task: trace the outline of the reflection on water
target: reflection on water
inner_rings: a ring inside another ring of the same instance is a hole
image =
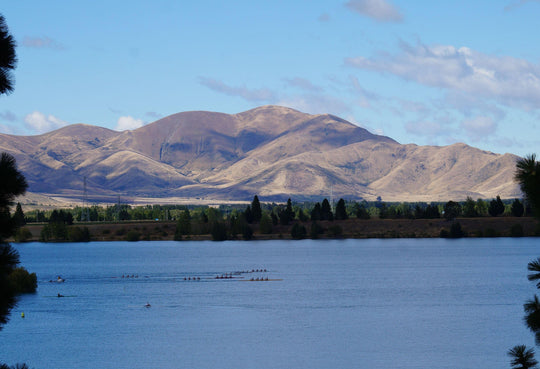
[[[25,362],[35,368],[303,368],[508,368],[506,350],[518,344],[534,345],[533,337],[522,324],[522,303],[536,292],[526,278],[526,264],[540,253],[538,239],[473,239],[469,240],[358,240],[336,241],[194,242],[51,244],[17,244],[23,266],[39,276],[38,294],[23,297],[12,313],[11,320],[1,332],[0,359],[10,364]],[[58,275],[66,281],[58,284]]]

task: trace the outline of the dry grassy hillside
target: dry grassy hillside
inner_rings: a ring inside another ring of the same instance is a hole
[[[500,155],[460,144],[443,147],[402,145],[388,137],[376,135],[333,115],[311,115],[280,106],[264,106],[245,112],[232,115],[210,112],[185,112],[172,115],[132,131],[119,132],[82,124],[73,125],[39,136],[17,136],[0,134],[0,149],[13,154],[30,185],[29,191],[35,193],[82,198],[85,177],[88,194],[93,198],[112,196],[164,198],[176,197],[225,200],[246,200],[257,194],[275,199],[327,196],[374,199],[379,196],[388,201],[426,201],[501,196],[507,198],[519,196],[519,188],[512,180],[516,157],[510,154]]]

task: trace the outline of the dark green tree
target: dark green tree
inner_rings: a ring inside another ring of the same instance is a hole
[[[268,234],[272,233],[272,228],[273,226],[271,216],[266,213],[264,213],[261,218],[259,225],[259,230],[261,234]]]
[[[312,221],[322,220],[321,210],[321,206],[319,202],[317,202],[312,209],[310,217]]]
[[[325,198],[322,203],[321,206],[321,220],[328,220],[333,221],[333,216],[332,209],[328,200]]]
[[[468,196],[466,199],[465,203],[463,205],[463,216],[466,217],[477,217],[478,213],[476,207],[476,203],[472,198]]]
[[[21,227],[25,225],[26,223],[25,216],[21,205],[18,201],[15,212],[13,216],[13,223],[14,221],[16,227]]]
[[[523,215],[524,211],[524,207],[522,203],[519,199],[515,199],[512,204],[511,207],[511,211],[513,216],[517,217],[521,217]]]
[[[495,200],[494,198],[490,203],[488,209],[489,214],[494,217],[495,217],[504,213],[505,208],[504,204],[500,198],[500,196],[497,196]]]
[[[9,207],[15,197],[25,193],[27,186],[25,178],[17,169],[15,158],[6,153],[2,153],[0,159],[0,263],[0,330],[7,321],[10,312],[16,302],[16,295],[23,292],[13,287],[10,283],[9,278],[11,274],[16,268],[19,263],[19,257],[18,253],[5,239],[14,235],[17,228],[9,212]]]
[[[294,239],[303,239],[306,237],[307,233],[305,226],[302,225],[298,223],[294,223],[291,230],[291,237]]]
[[[255,195],[252,202],[251,206],[251,210],[253,215],[253,221],[255,222],[259,222],[262,216],[262,211],[258,196],[256,195]]]
[[[382,219],[387,219],[389,216],[389,210],[385,203],[380,203],[378,210],[379,210],[379,218]]]
[[[242,228],[242,238],[245,240],[251,240],[253,237],[253,231],[251,227],[246,223],[245,223]]]
[[[355,216],[359,219],[370,219],[370,216],[368,211],[367,210],[365,205],[363,204],[354,203],[354,212]]]
[[[529,350],[525,345],[518,345],[509,350],[507,354],[511,359],[511,365],[513,369],[529,369],[536,368],[538,361],[534,357],[534,349],[530,348]]]
[[[292,202],[290,198],[288,198],[287,203],[285,210],[285,214],[287,218],[287,224],[292,221],[293,221],[295,217],[295,213],[293,210],[292,206]]]
[[[91,236],[88,227],[78,227],[74,226],[67,229],[67,239],[71,242],[87,242],[91,241]]]
[[[324,233],[324,230],[322,226],[315,221],[313,221],[311,225],[310,232],[310,238],[313,239],[318,239],[320,235]]]
[[[4,17],[0,14],[0,94],[8,94],[12,92],[14,88],[14,79],[12,72],[15,68],[17,63],[17,59],[15,50],[16,44],[15,40],[11,34],[10,34]]]
[[[253,213],[250,205],[249,204],[244,212],[244,216],[248,224],[249,222],[249,224],[253,223],[254,219]]]
[[[536,217],[540,217],[540,162],[536,160],[536,154],[531,154],[518,160],[516,166],[515,179],[519,184],[522,191],[527,201],[531,206]]]
[[[534,333],[535,337],[535,341],[538,346],[540,343],[540,302],[536,294],[533,299],[527,301],[524,305],[525,316],[524,319],[526,326]]]
[[[272,211],[270,215],[272,220],[272,224],[275,226],[278,225],[279,221],[279,219],[277,215],[276,215],[274,211]]]
[[[191,235],[192,230],[191,229],[191,215],[188,209],[186,209],[180,214],[179,218],[177,222],[177,226],[175,234],[175,239],[177,240],[181,240],[183,236]]]
[[[211,232],[211,236],[213,241],[224,241],[228,239],[228,231],[227,226],[225,223],[216,221],[212,225]]]
[[[445,219],[450,220],[452,220],[461,215],[461,213],[462,209],[460,204],[456,202],[452,201],[449,201],[445,204],[444,209],[444,215]]]
[[[527,267],[530,273],[529,273],[527,277],[529,281],[537,281],[537,288],[540,289],[540,258],[537,258],[536,260],[529,262]]]
[[[435,204],[430,204],[426,207],[425,212],[425,218],[428,219],[436,219],[440,218],[440,214],[439,207]]]
[[[476,202],[476,208],[479,216],[486,216],[488,213],[488,206],[487,202],[480,198],[478,198]]]
[[[347,211],[346,210],[345,202],[341,197],[337,203],[335,211],[335,219],[338,220],[344,220],[348,219]]]
[[[27,276],[35,278],[35,274],[30,275],[24,270],[20,270],[16,268],[19,263],[19,254],[4,240],[13,235],[17,228],[9,213],[9,208],[14,198],[25,193],[28,185],[22,173],[18,171],[14,157],[6,153],[2,153],[0,159],[0,330],[7,321],[11,310],[16,305],[16,295],[27,292],[25,287],[13,282]],[[5,19],[0,13],[0,94],[7,94],[13,91],[14,85],[12,71],[16,66],[15,40],[9,33]],[[17,364],[16,367],[23,369],[29,369],[25,364]],[[2,367],[9,367],[5,364],[0,363]]]
[[[17,168],[15,158],[7,153],[2,153],[0,157],[0,236],[0,240],[10,237],[14,232],[16,227],[10,215],[9,208],[15,197],[24,194],[28,185],[22,173],[19,172]]]

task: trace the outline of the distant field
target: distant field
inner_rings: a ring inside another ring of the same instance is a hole
[[[350,219],[343,221],[321,221],[317,223],[325,230],[323,234],[319,235],[319,239],[334,238],[427,238],[439,237],[442,229],[449,230],[454,221],[447,221],[443,219],[372,219],[366,220]],[[173,240],[176,228],[176,221],[128,221],[116,223],[100,222],[78,223],[73,226],[88,227],[91,236],[93,241],[116,241],[127,240],[127,236],[130,231],[138,233],[141,240]],[[525,236],[539,236],[540,223],[531,217],[481,217],[479,218],[460,218],[456,220],[468,237],[508,237],[514,235],[512,229],[520,228]],[[260,234],[257,224],[252,224],[253,240],[276,239],[291,239],[292,224],[287,226],[278,225],[273,227],[272,234]],[[27,241],[38,241],[43,224],[29,224],[24,227],[30,230],[32,237]],[[198,235],[185,236],[184,239],[199,240],[211,240],[211,234],[202,234]],[[311,221],[301,223],[307,229],[307,238],[310,238]],[[241,239],[241,235],[237,235],[237,239]]]

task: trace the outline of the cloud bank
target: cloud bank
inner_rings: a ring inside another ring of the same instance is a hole
[[[382,22],[401,22],[404,18],[396,7],[386,0],[351,0],[345,4],[349,9],[360,14],[371,18],[377,21]]]
[[[23,40],[22,45],[26,47],[33,48],[45,48],[57,50],[63,50],[66,48],[55,40],[48,37],[32,37],[26,36]]]
[[[117,124],[115,128],[115,130],[119,131],[132,130],[142,127],[144,125],[144,121],[140,119],[136,119],[130,116],[123,116],[118,119]]]
[[[271,90],[267,89],[250,89],[244,86],[239,87],[235,86],[230,86],[221,81],[206,77],[199,77],[199,83],[204,86],[208,88],[217,92],[225,94],[231,96],[237,96],[249,101],[261,102],[262,101],[269,102],[277,100],[276,99],[275,95]]]
[[[45,133],[65,126],[70,124],[52,115],[45,115],[43,112],[35,111],[25,116],[24,120],[28,128],[37,133]]]
[[[393,54],[383,52],[374,57],[368,58],[362,56],[345,59],[345,64],[356,68],[391,74],[425,85],[462,93],[469,94],[495,100],[503,105],[517,107],[527,110],[540,108],[540,65],[531,63],[525,60],[506,56],[499,56],[489,55],[464,47],[457,48],[453,46],[446,45],[428,46],[420,44],[413,46],[401,41],[401,52]]]

